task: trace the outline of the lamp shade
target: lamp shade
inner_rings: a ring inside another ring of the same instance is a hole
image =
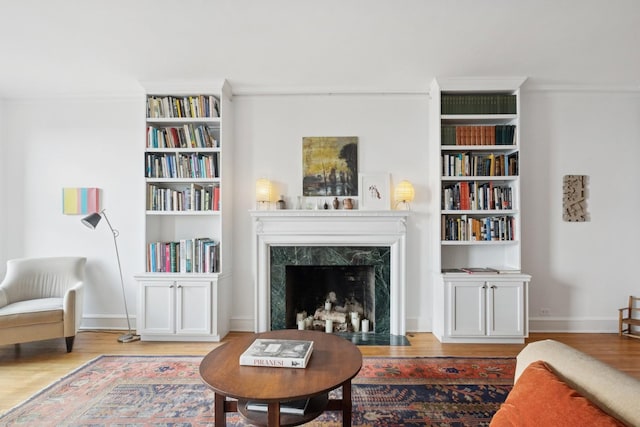
[[[96,212],[89,215],[82,219],[81,222],[86,226],[91,229],[95,229],[102,218],[100,214]]]
[[[256,185],[256,201],[261,202],[269,202],[271,199],[271,185],[270,181],[264,178],[262,178],[257,180]]]
[[[394,195],[397,202],[405,202],[405,203],[413,201],[415,196],[414,186],[407,180],[403,180],[396,186]]]

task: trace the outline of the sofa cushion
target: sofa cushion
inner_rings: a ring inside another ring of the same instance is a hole
[[[6,328],[32,325],[37,324],[63,322],[63,298],[43,298],[39,299],[22,301],[10,304],[0,308],[0,328]]]
[[[494,416],[490,425],[494,427],[516,426],[520,427],[533,426],[553,426],[557,427],[568,426],[625,426],[622,422],[608,415],[557,377],[543,361],[537,361],[530,364],[521,374],[507,398],[505,402]]]

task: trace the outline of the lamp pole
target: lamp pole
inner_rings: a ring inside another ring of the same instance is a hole
[[[82,223],[90,229],[95,229],[100,221],[101,218],[104,217],[112,233],[116,255],[122,292],[128,329],[128,333],[118,337],[118,341],[124,343],[140,340],[140,336],[133,333],[131,327],[125,291],[125,289],[119,252],[117,242],[117,238],[119,235],[119,231],[113,228],[108,218],[104,209],[102,211],[93,213],[82,219]]]
[[[122,335],[118,337],[118,341],[123,343],[135,341],[139,340],[141,338],[139,336],[132,333],[130,321],[127,304],[125,289],[122,270],[118,247],[117,242],[117,238],[119,235],[119,231],[112,226],[106,214],[105,209],[100,213],[105,219],[112,233],[118,266],[121,285],[128,330],[128,333]]]

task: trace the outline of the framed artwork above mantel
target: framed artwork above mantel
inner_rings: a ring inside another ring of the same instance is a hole
[[[351,197],[358,196],[358,164],[357,160],[358,138],[351,135],[351,137],[303,137],[303,147],[302,151],[303,159],[303,197]]]
[[[359,176],[359,186],[360,190],[359,205],[361,210],[388,210],[391,208],[390,181],[390,175],[387,173],[361,173]]]

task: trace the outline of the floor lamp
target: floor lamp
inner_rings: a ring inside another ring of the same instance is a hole
[[[122,271],[118,248],[117,242],[117,238],[119,235],[119,231],[113,228],[104,210],[100,212],[93,213],[80,220],[84,225],[91,229],[95,229],[103,216],[112,233],[121,283],[124,305],[128,328],[128,333],[118,337],[118,342],[126,343],[140,340],[140,336],[133,333],[131,327],[126,298]]]

